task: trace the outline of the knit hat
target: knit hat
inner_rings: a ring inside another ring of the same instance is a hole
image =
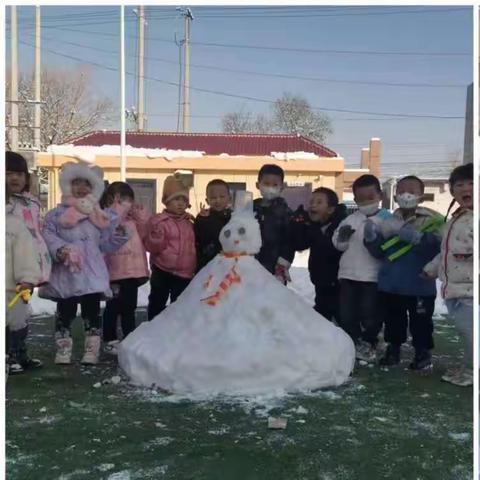
[[[26,160],[21,154],[11,151],[6,151],[6,162],[5,160],[6,171],[25,173],[26,177],[26,185],[23,191],[29,191],[30,183],[30,174],[28,169],[28,165]]]
[[[164,182],[163,189],[162,198],[162,202],[166,205],[170,201],[177,197],[182,196],[189,200],[189,189],[184,184],[181,179],[180,175],[176,174],[167,177]]]

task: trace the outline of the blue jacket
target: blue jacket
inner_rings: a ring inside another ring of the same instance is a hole
[[[399,223],[408,224],[417,230],[437,213],[433,211],[419,206],[415,216],[405,222],[398,211],[395,212],[393,219],[385,220],[376,239],[372,242],[365,241],[365,245],[371,254],[382,261],[378,279],[378,291],[394,294],[410,296],[436,296],[436,280],[429,280],[419,277],[425,265],[431,261],[440,251],[441,237],[440,233],[424,233],[419,243],[408,252],[393,261],[388,259],[389,255],[408,244],[401,241],[383,252],[381,246],[387,241],[398,233],[391,234],[387,233],[392,230],[392,224],[396,223],[398,230]]]

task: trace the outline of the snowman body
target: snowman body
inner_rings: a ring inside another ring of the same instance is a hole
[[[202,394],[251,395],[301,391],[340,385],[347,380],[354,366],[355,353],[353,343],[348,335],[316,312],[301,298],[276,280],[253,256],[261,247],[260,227],[249,208],[235,212],[220,234],[220,239],[224,252],[218,255],[198,273],[178,300],[150,322],[143,323],[121,343],[119,351],[119,364],[135,384],[147,386],[154,384],[168,391],[187,394]]]

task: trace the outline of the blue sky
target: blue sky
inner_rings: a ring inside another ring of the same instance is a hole
[[[217,7],[193,7],[191,63],[237,70],[332,79],[327,82],[271,77],[219,71],[191,66],[191,83],[193,87],[270,100],[274,100],[287,91],[304,95],[313,107],[396,114],[445,116],[464,116],[466,87],[473,79],[472,44],[473,24],[471,7],[447,7],[314,7],[307,9],[293,6],[283,11],[266,7],[257,10]],[[448,162],[454,151],[463,148],[464,121],[460,119],[401,118],[353,113],[329,112],[334,131],[326,143],[353,165],[359,162],[361,150],[371,137],[380,137],[384,143],[383,162],[397,164],[416,162]],[[118,8],[113,6],[100,7],[42,6],[44,47],[43,65],[52,68],[71,68],[83,63],[51,53],[59,53],[114,68],[119,67]],[[174,83],[178,83],[178,64],[158,61],[151,57],[178,63],[178,48],[173,41],[176,33],[179,39],[183,34],[183,22],[176,14],[175,7],[147,6],[146,10],[147,30],[146,76]],[[191,130],[198,132],[220,131],[222,114],[232,111],[268,112],[269,104],[210,94],[191,90]],[[150,80],[146,82],[148,130],[176,131],[177,87]],[[119,103],[119,73],[89,65],[96,91]],[[126,6],[127,71],[136,72],[135,54],[137,25],[132,6]],[[323,50],[340,50],[377,52],[372,55],[289,51],[205,46],[194,42]],[[18,6],[19,40],[33,45],[34,7]],[[20,42],[19,53],[21,70],[27,72],[33,68],[33,48]],[[365,82],[447,84],[455,87],[415,87],[359,84]],[[135,80],[127,75],[127,106],[135,104]],[[434,55],[383,55],[378,52],[429,53]],[[9,48],[7,27],[7,65]],[[337,80],[347,80],[354,83],[341,83]]]

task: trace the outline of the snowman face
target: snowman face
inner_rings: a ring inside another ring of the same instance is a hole
[[[257,254],[261,247],[261,238],[259,225],[257,220],[251,215],[233,215],[231,221],[221,230],[219,239],[224,252],[233,253],[240,253]]]

